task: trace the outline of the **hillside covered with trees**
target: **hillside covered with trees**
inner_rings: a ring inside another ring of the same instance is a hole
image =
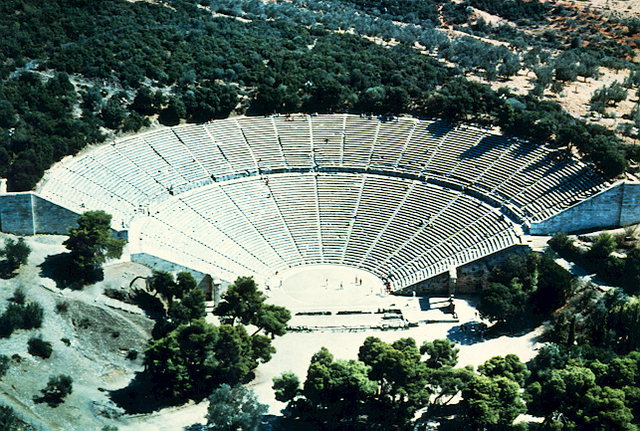
[[[637,19],[593,20],[582,8],[519,0],[450,2],[445,0],[415,1],[302,0],[267,2],[256,0],[171,0],[163,2],[108,0],[98,2],[59,0],[41,3],[34,0],[7,0],[0,5],[0,81],[0,176],[9,178],[10,190],[31,190],[51,164],[89,144],[101,142],[115,134],[134,132],[157,122],[171,126],[182,121],[201,122],[234,114],[267,114],[277,112],[368,112],[386,114],[409,114],[500,126],[508,134],[579,151],[607,176],[614,177],[629,168],[628,160],[638,160],[637,150],[621,141],[639,135],[640,119],[637,98],[640,75],[633,60],[640,24]],[[594,92],[592,114],[605,118],[617,103],[636,103],[617,131],[573,116],[551,99],[579,80],[597,79],[602,68],[628,71],[626,80]],[[525,95],[509,80],[525,75],[533,87]],[[477,11],[493,14],[498,23],[487,23]]]

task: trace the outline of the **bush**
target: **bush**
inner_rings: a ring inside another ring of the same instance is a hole
[[[26,263],[31,252],[31,248],[25,242],[24,238],[20,238],[16,241],[9,239],[6,240],[4,249],[0,250],[0,256],[5,257],[7,267],[6,268],[7,272],[13,272]]]
[[[63,403],[65,398],[72,393],[73,387],[72,388],[73,379],[66,375],[60,375],[56,376],[51,376],[45,388],[41,389],[42,397],[34,397],[34,401],[38,403],[45,402],[51,407],[56,407]]]
[[[7,307],[4,313],[0,317],[0,338],[7,338],[17,329],[32,329],[41,327],[43,315],[43,309],[39,304],[32,302],[24,304],[20,304],[12,301]]]
[[[50,357],[53,351],[51,343],[43,340],[37,337],[33,337],[28,340],[28,353],[33,356],[37,356],[46,359]]]
[[[65,301],[60,302],[56,303],[55,309],[56,313],[61,314],[66,314],[68,310],[68,303]]]
[[[17,418],[13,409],[7,406],[0,406],[0,429],[4,431],[16,431],[21,429],[18,418]]]
[[[13,295],[10,299],[11,302],[22,305],[25,303],[26,297],[26,296],[23,289],[21,288],[16,288]]]
[[[35,329],[40,328],[42,324],[43,314],[43,308],[39,304],[34,302],[30,302],[23,306],[22,315],[22,325],[19,329]]]
[[[6,374],[10,366],[10,359],[8,356],[4,355],[0,355],[0,378],[4,377]]]
[[[71,344],[71,340],[70,342],[69,338],[63,337],[60,341],[64,343],[66,346],[70,346]]]
[[[126,358],[129,360],[133,361],[137,359],[139,354],[137,350],[133,349],[130,349],[127,354]]]
[[[26,304],[10,303],[6,309],[2,316],[3,323],[9,327],[11,332],[16,329],[35,329],[41,327],[43,315],[43,308],[38,303],[30,302]]]

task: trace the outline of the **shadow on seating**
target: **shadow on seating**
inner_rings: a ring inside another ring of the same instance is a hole
[[[440,138],[448,134],[451,130],[452,125],[450,123],[440,120],[433,122],[428,124],[427,129],[435,138]]]
[[[501,151],[513,145],[503,137],[490,135],[482,138],[477,144],[461,153],[458,157],[460,159],[475,159],[481,157],[490,151],[496,148],[500,148]]]

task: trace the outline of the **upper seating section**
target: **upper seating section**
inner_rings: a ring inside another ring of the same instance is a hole
[[[488,196],[494,201],[507,205],[528,222],[541,220],[604,188],[603,180],[582,163],[556,150],[505,137],[487,130],[437,121],[426,121],[410,118],[399,118],[386,121],[354,115],[338,114],[334,115],[281,115],[269,117],[236,117],[200,125],[193,124],[156,130],[115,141],[64,161],[47,174],[39,192],[74,209],[102,206],[114,213],[114,225],[126,225],[141,209],[197,187],[243,176],[274,172],[323,170],[381,172],[438,180]]]

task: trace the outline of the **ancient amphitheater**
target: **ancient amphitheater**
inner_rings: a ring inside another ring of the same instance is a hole
[[[229,281],[240,275],[252,275],[262,280],[288,268],[317,264],[339,265],[362,269],[389,283],[393,289],[403,288],[522,242],[522,237],[542,224],[563,215],[574,222],[576,208],[583,212],[584,226],[594,222],[589,211],[612,205],[610,220],[600,214],[598,224],[616,224],[638,215],[630,209],[637,193],[622,188],[628,183],[608,183],[565,151],[535,145],[478,128],[410,118],[385,120],[343,114],[229,118],[204,124],[159,129],[86,150],[82,154],[64,160],[49,171],[34,194],[0,194],[0,223],[4,232],[33,233],[61,230],[55,221],[89,209],[103,209],[114,215],[113,228],[128,235],[131,259],[160,258]]]
[[[128,236],[131,260],[159,258],[229,281],[240,275],[252,275],[263,280],[283,270],[303,265],[330,264],[362,269],[389,283],[393,289],[403,288],[522,242],[523,234],[623,224],[640,220],[638,183],[606,182],[586,165],[564,151],[533,144],[474,127],[408,118],[387,120],[348,114],[229,118],[204,124],[159,129],[92,148],[58,163],[45,176],[35,193],[0,193],[0,226],[3,231],[23,234],[64,232],[71,216],[90,209],[103,209],[114,215],[113,228]]]

